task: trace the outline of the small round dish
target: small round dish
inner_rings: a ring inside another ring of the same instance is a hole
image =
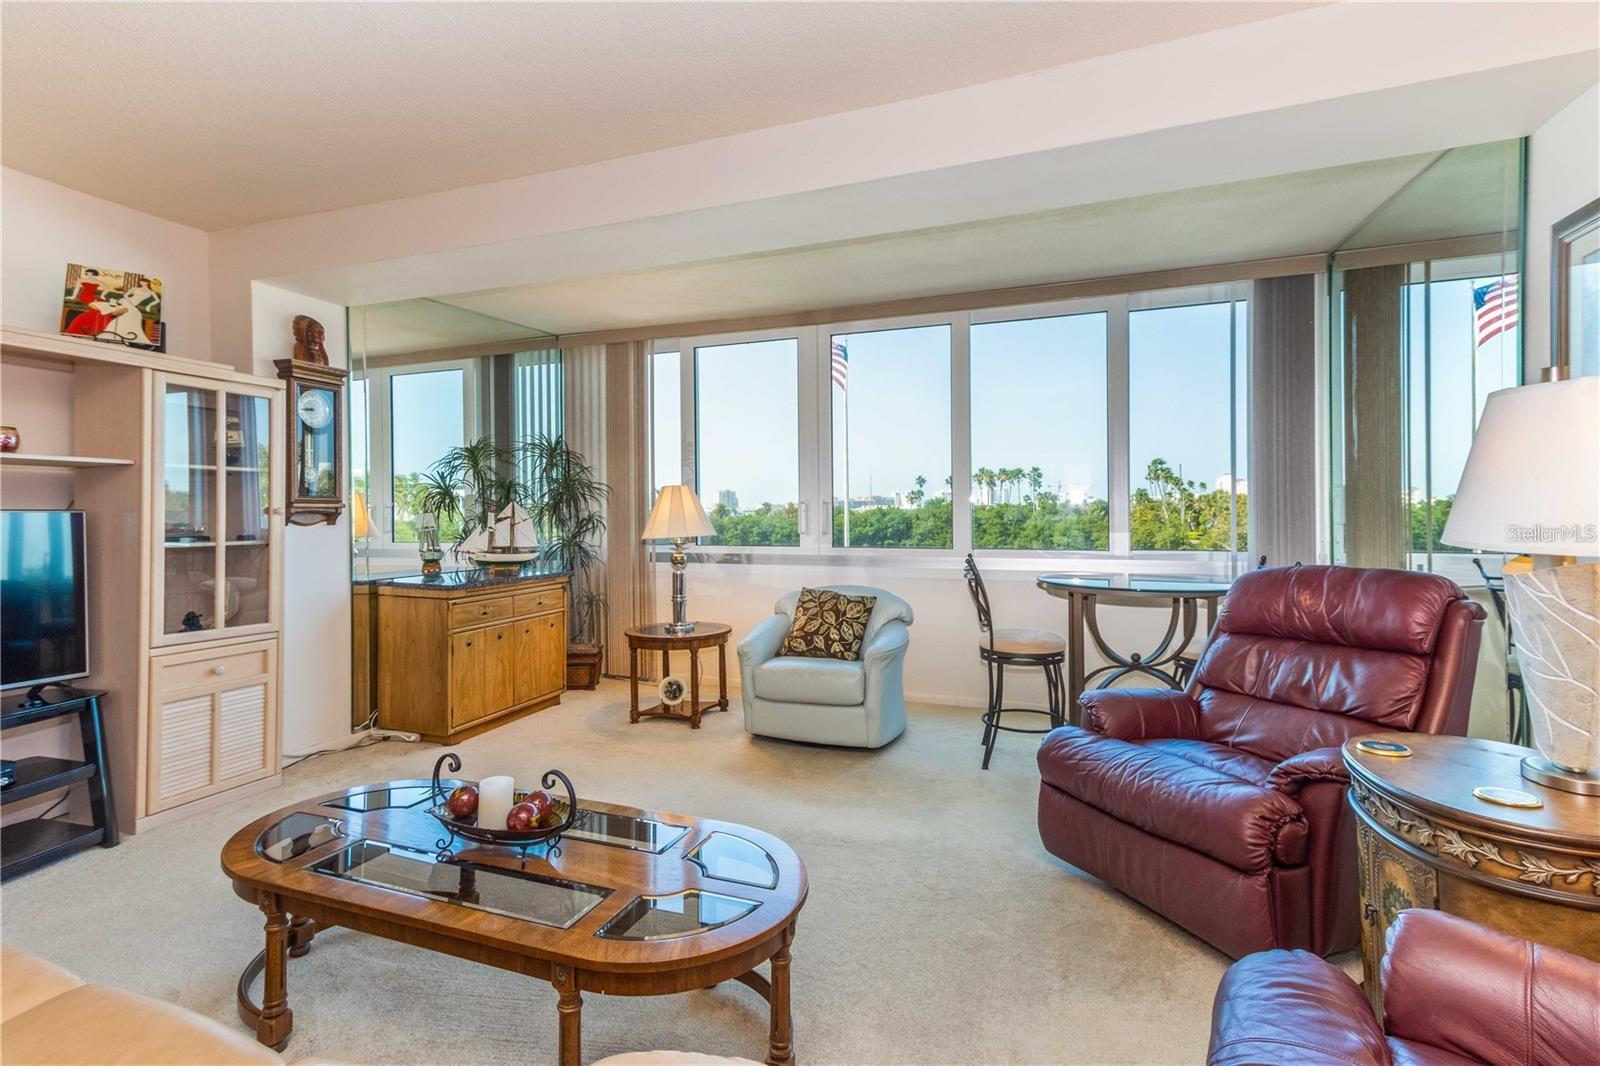
[[[523,830],[479,826],[476,822],[458,819],[451,815],[446,804],[448,794],[441,783],[441,768],[447,766],[452,774],[459,771],[462,763],[454,752],[444,754],[437,761],[432,774],[434,804],[427,812],[437,819],[451,836],[436,843],[441,854],[448,852],[458,837],[483,844],[516,848],[525,856],[528,848],[538,845],[556,843],[562,834],[573,828],[581,820],[571,779],[559,770],[550,769],[541,776],[540,783],[547,790],[555,787],[558,780],[566,790],[566,797],[552,796],[552,807],[559,820],[555,825]],[[530,794],[530,790],[513,791],[513,802],[521,802]]]
[[[1473,795],[1480,800],[1502,806],[1524,809],[1538,809],[1544,806],[1543,800],[1531,793],[1522,790],[1493,786],[1478,786],[1473,789]]]
[[[1407,745],[1398,742],[1381,740],[1361,739],[1356,742],[1355,747],[1357,751],[1367,754],[1391,758],[1406,758],[1413,755],[1413,750]]]

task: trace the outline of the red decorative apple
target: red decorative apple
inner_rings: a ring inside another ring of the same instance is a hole
[[[537,812],[535,825],[540,828],[545,828],[555,825],[558,820],[554,806],[554,799],[551,794],[543,790],[534,790],[527,795],[523,802],[534,807]]]
[[[515,805],[509,810],[506,820],[506,828],[510,830],[524,831],[535,828],[538,823],[538,811],[534,805],[525,801]]]
[[[448,797],[446,807],[453,818],[464,820],[472,818],[478,810],[479,798],[477,789],[471,785],[462,785],[453,790]]]

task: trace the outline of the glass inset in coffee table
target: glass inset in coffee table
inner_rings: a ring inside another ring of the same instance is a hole
[[[237,893],[266,914],[266,948],[246,969],[239,982],[239,1013],[263,1042],[282,1049],[293,1027],[287,1000],[287,959],[307,954],[317,930],[338,926],[440,950],[549,981],[558,992],[559,1063],[572,1066],[580,1062],[582,992],[650,996],[737,980],[763,995],[770,1004],[769,1063],[793,1061],[789,965],[796,917],[807,896],[807,876],[801,859],[783,841],[751,827],[583,800],[584,822],[553,847],[540,846],[520,860],[515,850],[461,843],[441,851],[441,827],[428,813],[428,781],[395,781],[340,791],[277,811],[239,830],[223,849],[223,866]],[[258,977],[263,985],[259,1005],[251,996]],[[770,978],[754,969],[769,961]]]

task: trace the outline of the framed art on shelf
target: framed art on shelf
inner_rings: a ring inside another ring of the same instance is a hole
[[[60,333],[159,352],[165,352],[164,324],[161,319],[162,283],[159,278],[132,272],[108,271],[78,264],[69,264],[66,273],[60,329]]]

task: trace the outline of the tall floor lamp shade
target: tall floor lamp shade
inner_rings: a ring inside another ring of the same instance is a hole
[[[1567,791],[1600,796],[1600,566],[1592,561],[1577,563],[1573,557],[1593,559],[1600,551],[1600,378],[1588,377],[1501,390],[1489,395],[1441,540],[1459,547],[1532,554],[1536,564],[1531,572],[1506,574],[1508,613],[1516,645],[1534,743],[1540,754],[1523,759],[1522,776],[1534,782]]]
[[[674,635],[694,633],[694,623],[686,619],[685,573],[687,560],[684,550],[686,542],[692,538],[715,535],[715,531],[693,490],[687,485],[663,486],[658,495],[641,537],[643,541],[673,540],[674,548],[671,558],[671,593],[673,618],[666,628]]]

